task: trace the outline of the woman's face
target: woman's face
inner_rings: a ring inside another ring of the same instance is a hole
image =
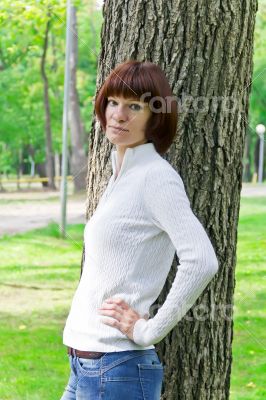
[[[121,146],[126,146],[135,145],[147,142],[145,135],[145,129],[147,121],[152,113],[149,107],[148,103],[127,98],[127,99],[123,97],[109,96],[107,100],[108,100],[105,113],[106,121],[106,135],[111,143]]]

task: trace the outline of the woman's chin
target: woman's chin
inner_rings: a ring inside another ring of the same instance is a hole
[[[107,135],[108,140],[113,143],[125,143],[125,137],[121,134],[111,133]]]

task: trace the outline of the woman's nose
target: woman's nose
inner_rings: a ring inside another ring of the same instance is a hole
[[[118,106],[115,111],[113,115],[114,118],[118,121],[125,121],[129,118],[128,117],[127,113],[124,107],[122,106]]]

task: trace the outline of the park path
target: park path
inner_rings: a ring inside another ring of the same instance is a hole
[[[28,231],[32,229],[48,226],[46,225],[52,221],[60,223],[60,198],[58,192],[47,192],[37,191],[35,192],[12,192],[0,193],[0,236],[6,234],[10,235]],[[86,193],[82,194],[69,196],[67,202],[67,224],[82,223],[86,223],[85,213],[86,207]]]
[[[254,184],[250,183],[243,183],[242,186],[241,197],[265,197],[265,202],[266,200],[266,185],[264,182],[263,184],[261,183]]]
[[[13,234],[27,231],[32,229],[46,226],[51,221],[60,222],[60,198],[58,192],[44,191],[36,191],[22,192],[12,192],[0,193],[0,236],[6,234]],[[85,215],[86,205],[86,192],[82,194],[76,195],[69,195],[67,203],[67,223],[86,223]],[[265,197],[266,202],[266,184],[249,184],[243,183],[242,187],[241,196],[246,197]]]

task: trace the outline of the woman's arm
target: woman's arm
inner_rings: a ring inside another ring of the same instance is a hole
[[[145,195],[145,201],[147,209],[154,223],[168,234],[175,248],[180,264],[171,288],[165,301],[154,317],[148,320],[141,318],[135,323],[133,333],[134,342],[143,346],[148,346],[160,342],[173,328],[192,306],[211,280],[218,270],[218,261],[209,238],[204,228],[191,209],[189,200],[186,194],[183,182],[179,174],[171,167],[158,170],[151,169],[146,176]]]

